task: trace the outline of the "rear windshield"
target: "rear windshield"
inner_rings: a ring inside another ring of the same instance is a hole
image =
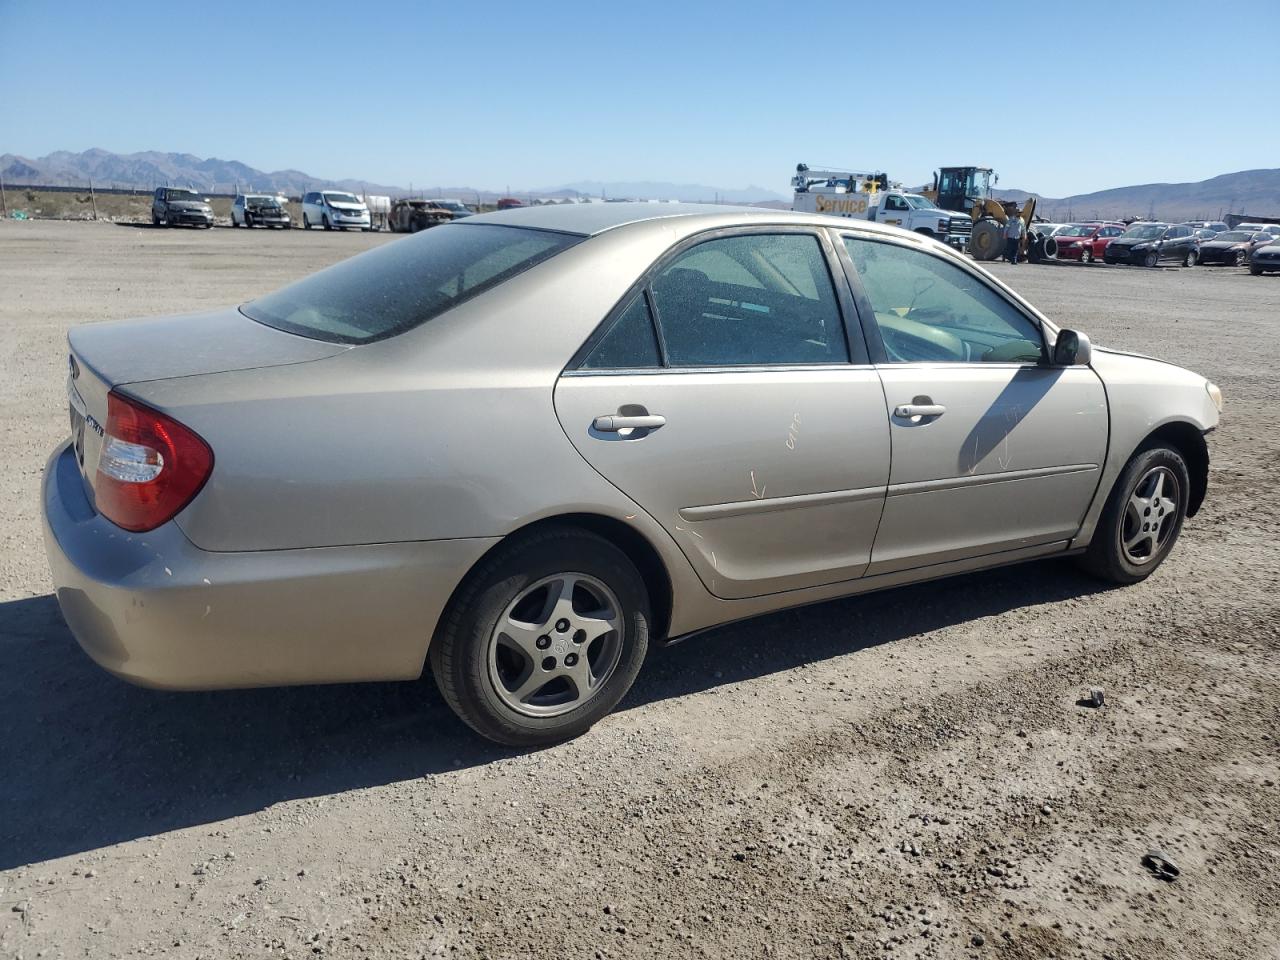
[[[314,339],[348,343],[364,343],[393,336],[419,325],[577,243],[582,237],[509,226],[448,224],[382,246],[342,262],[242,306],[241,312],[260,323]]]

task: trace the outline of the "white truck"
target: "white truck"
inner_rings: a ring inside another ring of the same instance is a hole
[[[890,181],[886,174],[811,169],[800,163],[792,180],[794,191],[793,210],[876,221],[927,235],[964,250],[972,230],[972,218],[941,209],[925,197],[902,189],[901,184]]]

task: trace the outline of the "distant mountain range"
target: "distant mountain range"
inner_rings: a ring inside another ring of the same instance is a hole
[[[151,151],[121,155],[97,148],[79,153],[60,151],[36,159],[10,154],[0,155],[0,175],[7,185],[86,186],[91,178],[97,187],[140,188],[149,189],[159,185],[187,186],[209,193],[233,193],[236,187],[298,195],[308,190],[330,188],[396,196],[409,193],[409,188],[354,179],[325,180],[295,169],[264,172],[235,160],[205,159],[188,154]],[[516,197],[571,197],[576,196],[697,201],[753,202],[785,199],[781,193],[757,187],[735,189],[704,185],[655,182],[612,182],[585,181],[553,187],[512,190]],[[413,192],[494,201],[504,193],[475,187],[433,185]]]
[[[380,184],[354,179],[324,180],[295,169],[263,172],[238,161],[150,151],[125,155],[93,148],[80,153],[60,151],[35,159],[9,154],[0,155],[0,177],[9,185],[86,186],[90,177],[98,187],[150,188],[165,184],[188,186],[210,193],[231,193],[236,187],[284,192],[296,196],[310,189],[331,188],[396,196],[410,193],[408,187]],[[1155,216],[1167,219],[1218,219],[1228,212],[1280,217],[1280,169],[1258,169],[1226,174],[1196,183],[1155,183],[1123,187],[1062,198],[1038,196],[1040,216],[1058,220]],[[745,203],[787,208],[791,195],[760,187],[727,188],[708,185],[644,181],[581,181],[552,187],[512,189],[512,195],[523,198],[597,197]],[[505,193],[468,186],[425,186],[413,192],[491,202]],[[1021,190],[1000,190],[999,197],[1021,201],[1034,194]]]
[[[1146,217],[1151,216],[1168,220],[1202,219],[1216,220],[1228,213],[1240,213],[1259,216],[1280,217],[1280,169],[1256,169],[1221,175],[1204,181],[1183,183],[1154,183],[1122,187],[1061,198],[1044,197],[1037,194],[1037,214],[1052,220],[1071,220]],[[1023,202],[1031,193],[1020,190],[995,191],[1000,198]]]

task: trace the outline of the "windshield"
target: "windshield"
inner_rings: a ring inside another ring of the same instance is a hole
[[[393,336],[420,325],[459,304],[576,244],[582,238],[558,233],[495,225],[454,225],[450,224],[368,251],[242,306],[240,312],[266,325],[315,339],[347,343],[364,343]]]
[[[357,205],[361,203],[359,199],[353,195],[348,193],[332,192],[326,192],[322,194],[325,201],[331,203],[343,203]]]
[[[1144,239],[1157,239],[1163,236],[1166,228],[1164,225],[1143,224],[1145,225],[1135,225],[1128,228],[1122,236],[1127,238]]]
[[[170,189],[167,193],[167,200],[181,201],[204,202],[203,197],[191,190]]]
[[[1089,236],[1093,234],[1097,228],[1095,225],[1082,225],[1078,224],[1065,227],[1056,235],[1070,237],[1080,237]]]
[[[936,209],[934,204],[925,197],[918,195],[905,194],[903,198],[911,208],[920,210],[929,209]]]
[[[265,207],[279,207],[279,202],[275,197],[259,196],[251,196],[245,198],[245,204],[250,206]]]

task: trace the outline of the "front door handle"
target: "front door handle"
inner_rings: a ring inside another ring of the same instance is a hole
[[[899,404],[893,411],[895,417],[903,419],[928,418],[935,418],[944,415],[947,409],[944,405],[930,403],[924,404]]]
[[[596,417],[593,422],[593,427],[597,432],[615,433],[627,429],[637,429],[654,430],[666,424],[665,416],[647,414],[645,415],[612,415]]]

